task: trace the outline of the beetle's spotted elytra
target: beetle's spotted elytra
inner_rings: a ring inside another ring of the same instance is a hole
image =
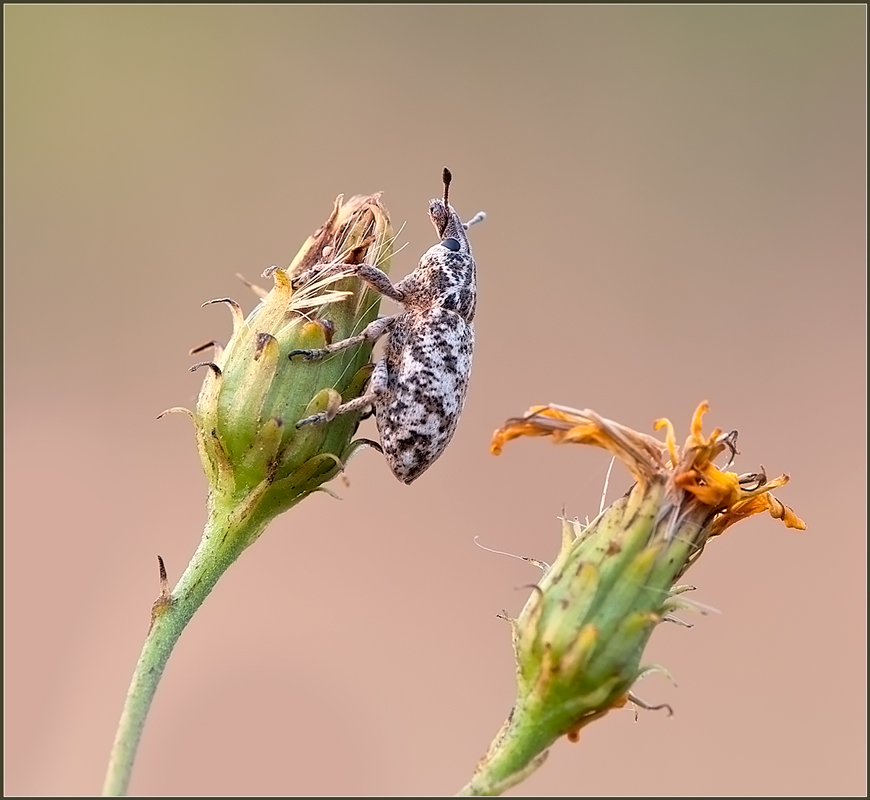
[[[417,479],[443,452],[454,434],[466,396],[474,346],[473,320],[476,302],[476,268],[466,230],[486,217],[481,211],[465,224],[447,201],[452,175],[446,166],[443,171],[444,196],[429,203],[429,215],[440,241],[425,252],[415,270],[395,284],[375,265],[332,264],[328,269],[356,275],[381,294],[403,305],[401,313],[376,319],[357,335],[316,350],[293,350],[288,356],[318,359],[364,342],[373,343],[387,334],[384,356],[376,362],[365,394],[332,410],[301,419],[296,426],[325,423],[334,416],[371,407],[374,411],[383,453],[394,475],[407,485]]]

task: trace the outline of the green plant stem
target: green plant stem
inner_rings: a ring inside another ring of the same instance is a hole
[[[111,753],[103,790],[103,796],[121,796],[126,794],[136,754],[148,712],[167,661],[183,630],[221,576],[247,546],[257,538],[270,519],[255,513],[243,513],[251,508],[247,502],[232,510],[212,508],[200,544],[170,597],[160,598],[154,605],[151,624],[130,684]]]
[[[497,796],[525,779],[542,765],[554,740],[551,726],[537,724],[544,710],[529,703],[515,707],[509,719],[505,724],[478,765],[470,781],[455,796]]]

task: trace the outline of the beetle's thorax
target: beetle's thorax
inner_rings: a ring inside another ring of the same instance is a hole
[[[458,313],[468,322],[472,321],[476,299],[476,287],[475,264],[470,254],[448,251],[439,245],[435,245],[424,254],[417,268],[400,282],[399,286],[405,295],[403,304],[407,313],[425,313],[434,308],[440,308]]]

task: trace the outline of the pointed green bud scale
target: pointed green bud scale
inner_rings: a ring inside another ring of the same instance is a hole
[[[281,465],[276,474],[276,480],[282,480],[298,467],[319,453],[325,452],[332,453],[324,444],[329,429],[329,425],[307,425],[294,431],[292,435],[292,446],[298,464],[288,462]],[[298,417],[302,418],[337,408],[341,403],[341,396],[333,389],[327,388],[319,391],[308,403]]]

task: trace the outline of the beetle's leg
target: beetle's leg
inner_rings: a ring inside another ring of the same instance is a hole
[[[353,272],[371,287],[384,296],[389,298],[399,303],[403,303],[405,299],[405,293],[390,281],[389,276],[377,267],[366,264],[362,264],[354,267]]]
[[[342,273],[349,273],[353,265],[347,264],[317,264],[308,268],[292,277],[291,282],[291,286],[295,290],[315,279],[328,277]]]
[[[379,293],[402,304],[405,297],[404,293],[393,284],[387,274],[375,266],[367,264],[351,264],[337,263],[326,266],[316,266],[309,269],[294,278],[292,284],[294,289],[306,283],[313,278],[322,278],[337,274],[356,275]]]
[[[373,409],[378,396],[386,386],[388,378],[386,360],[381,358],[376,364],[369,381],[367,394],[339,406],[333,411],[325,411],[299,420],[296,424],[297,428],[310,424],[320,424],[330,420],[339,415],[355,411],[369,407]]]
[[[316,360],[365,342],[373,343],[387,333],[394,324],[396,317],[382,317],[371,322],[360,334],[331,344],[321,349],[314,349],[310,350],[298,349],[290,351],[287,357],[292,360],[294,356],[304,356],[305,361]]]
[[[363,409],[367,406],[371,406],[375,401],[375,397],[374,393],[368,393],[355,399],[343,404],[332,412],[321,412],[299,420],[296,424],[297,429],[310,424],[319,424],[329,421],[337,416]]]

